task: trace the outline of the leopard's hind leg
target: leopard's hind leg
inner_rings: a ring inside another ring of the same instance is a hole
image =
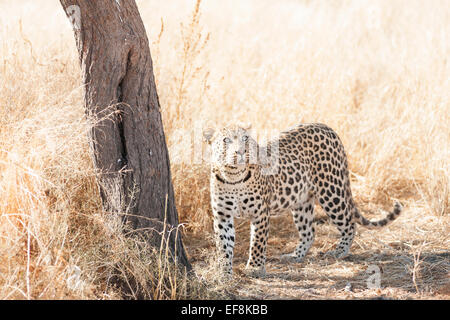
[[[327,255],[331,255],[337,258],[342,258],[348,255],[355,233],[355,224],[353,220],[349,202],[343,197],[339,196],[335,193],[331,193],[328,189],[328,191],[319,196],[319,203],[330,219],[332,223],[336,226],[340,233],[340,240],[337,245],[335,250],[328,252]]]

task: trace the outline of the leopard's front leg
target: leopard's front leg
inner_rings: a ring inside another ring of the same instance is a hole
[[[228,201],[224,202],[217,197],[213,196],[212,199],[212,205],[214,221],[214,228],[216,240],[216,246],[219,253],[223,269],[225,273],[231,276],[232,274],[232,264],[235,239],[235,234],[233,212],[235,209],[235,205],[233,201]]]
[[[266,251],[269,229],[269,210],[268,206],[264,206],[259,212],[252,216],[250,228],[251,233],[250,236],[250,241],[249,258],[247,263],[246,268],[251,274],[257,276],[261,276],[265,274]]]

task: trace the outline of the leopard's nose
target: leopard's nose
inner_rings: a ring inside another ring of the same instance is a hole
[[[245,151],[243,150],[237,150],[236,153],[241,156],[244,155]]]

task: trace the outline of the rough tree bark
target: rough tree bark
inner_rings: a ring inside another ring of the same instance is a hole
[[[110,212],[119,213],[126,212],[125,219],[136,230],[144,230],[157,229],[153,238],[160,242],[164,221],[168,230],[178,226],[178,216],[175,204],[168,153],[154,78],[148,39],[135,0],[59,0],[73,26],[83,76],[85,108],[88,117],[95,120],[89,135],[90,146],[94,165],[98,172],[98,181],[104,209]],[[180,264],[191,270],[179,233],[172,231],[168,236],[169,246]]]

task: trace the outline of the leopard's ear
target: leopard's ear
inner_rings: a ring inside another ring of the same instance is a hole
[[[243,122],[242,124],[242,122],[238,125],[242,128],[246,130],[252,129],[251,128],[252,126],[251,122]]]
[[[210,127],[209,127],[203,130],[203,136],[206,142],[210,144],[212,141],[215,131],[215,129]]]

